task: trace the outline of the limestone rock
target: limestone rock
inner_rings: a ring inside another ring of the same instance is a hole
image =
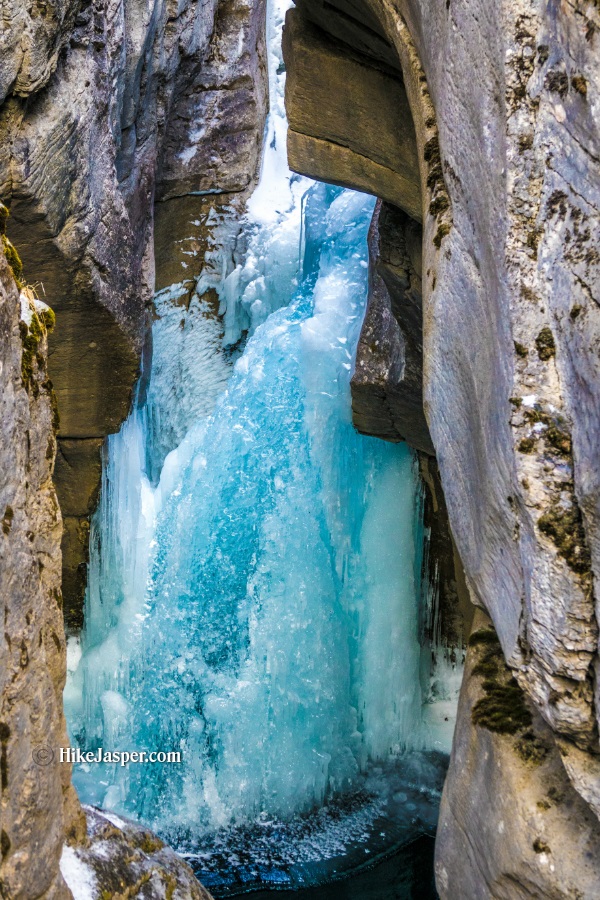
[[[51,476],[56,444],[53,429],[53,395],[46,369],[46,312],[28,291],[20,295],[4,255],[0,249],[0,579],[4,621],[0,643],[0,774],[1,782],[0,819],[1,834],[0,893],[4,897],[66,898],[70,895],[59,874],[58,864],[65,833],[71,838],[81,835],[82,815],[70,781],[70,765],[57,765],[49,755],[54,747],[66,745],[66,728],[61,705],[66,671],[65,639],[62,615],[60,556],[61,517]]]
[[[595,250],[600,226],[600,133],[594,110],[600,88],[598,59],[600,14],[593,4],[550,6],[516,0],[491,12],[482,3],[442,5],[429,0],[376,3],[335,0],[331,38],[346,42],[349,59],[359,50],[370,19],[378,19],[377,31],[396,50],[414,122],[424,202],[423,245],[424,403],[453,531],[472,599],[491,613],[505,653],[519,681],[554,732],[592,757],[588,766],[570,767],[580,790],[599,752],[595,670],[598,659],[598,626],[595,614],[599,551],[600,494],[597,437],[600,427],[597,355],[600,258]],[[303,13],[327,28],[321,0],[300,0]],[[349,24],[342,35],[339,24],[345,16]]]
[[[398,72],[374,65],[371,59],[338,47],[326,34],[294,10],[287,13],[284,35],[284,52],[287,73],[286,88],[286,107],[290,128],[288,135],[288,154],[290,167],[308,176],[372,193],[404,209],[416,219],[421,219],[421,196],[418,161],[411,116],[403,84]]]
[[[87,842],[74,847],[64,846],[60,869],[77,900],[76,886],[85,880],[89,897],[99,900],[109,897],[113,900],[127,900],[133,896],[147,900],[211,900],[211,896],[197,881],[192,871],[183,860],[151,832],[130,821],[91,807],[85,807],[88,826]]]
[[[338,43],[354,49],[363,56],[368,57],[380,67],[383,63],[387,69],[394,71],[401,75],[402,71],[397,52],[387,34],[385,27],[380,20],[379,12],[368,4],[349,0],[297,0],[296,5],[304,17],[318,26],[325,32],[333,36]]]
[[[423,522],[427,539],[426,562],[428,571],[425,572],[430,588],[436,595],[437,609],[424,625],[432,646],[442,647],[452,663],[463,659],[475,612],[465,579],[465,575],[451,531],[438,467],[435,459],[425,454],[419,453],[419,469],[424,488]]]
[[[45,292],[57,315],[57,326],[50,339],[50,374],[56,389],[60,414],[59,441],[73,464],[57,468],[56,482],[60,501],[68,510],[81,482],[93,497],[98,487],[98,458],[92,444],[119,428],[129,409],[146,327],[146,311],[155,285],[153,200],[168,201],[167,229],[171,242],[188,240],[206,194],[243,195],[251,186],[258,166],[267,103],[264,58],[264,3],[215,0],[198,5],[186,0],[174,8],[168,0],[159,0],[150,8],[131,0],[80,7],[66,2],[28,7],[18,1],[10,4],[9,26],[2,31],[2,61],[0,65],[0,172],[0,198],[10,206],[9,235],[22,256],[27,278]],[[66,513],[71,522],[65,533],[65,597],[71,626],[80,625],[85,572],[85,542],[76,539],[90,510]],[[182,280],[184,255],[167,273],[159,268],[158,281]],[[73,442],[86,444],[76,454]]]
[[[510,734],[473,724],[473,711],[485,697],[483,685],[489,675],[477,674],[490,644],[478,643],[469,647],[450,767],[443,793],[436,847],[436,882],[442,900],[518,900],[545,898],[553,900],[592,900],[600,895],[600,824],[569,781],[551,730],[532,707],[532,723]],[[478,612],[474,634],[489,633],[486,616]]]
[[[423,207],[423,337],[424,405],[454,536],[473,602],[490,613],[510,667],[554,736],[572,783],[593,810],[597,808],[598,714],[598,579],[600,567],[599,370],[597,348],[600,329],[600,120],[596,114],[600,92],[600,12],[594,3],[553,4],[515,0],[501,5],[430,0],[298,0],[303,15],[322,26],[351,59],[368,45],[370,56],[389,65],[389,47],[395,49],[413,119],[420,166]],[[500,840],[478,843],[476,819],[465,824],[475,866],[494,865],[503,852]],[[390,316],[374,317],[373,338],[400,352]],[[458,872],[461,847],[446,841],[440,854]],[[471,788],[457,767],[454,775],[457,803],[465,803]],[[559,870],[545,882],[543,896],[563,896]],[[582,807],[576,808],[582,843],[595,827]],[[583,867],[582,845],[571,847]],[[346,90],[361,96],[361,86],[352,83]],[[505,790],[516,791],[519,784],[512,780]]]
[[[404,440],[417,450],[433,456],[434,450],[423,409],[422,290],[421,254],[422,233],[418,224],[400,210],[387,204],[377,204],[369,234],[370,279],[368,304],[357,350],[355,368],[351,384],[354,422],[359,431],[393,441]]]

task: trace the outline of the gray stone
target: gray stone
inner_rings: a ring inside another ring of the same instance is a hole
[[[564,768],[552,731],[532,707],[532,725],[517,730],[514,734],[495,732],[472,722],[473,709],[486,697],[482,685],[486,677],[475,672],[489,644],[479,644],[468,649],[449,773],[444,788],[436,845],[436,880],[441,900],[573,900],[595,900],[600,894],[600,823],[573,787]],[[475,632],[486,628],[487,618],[480,612],[476,614]]]
[[[47,333],[43,318],[36,310],[32,293],[22,296],[32,325],[20,321],[20,295],[4,254],[0,249],[0,580],[4,623],[0,640],[0,826],[1,830],[0,893],[3,897],[69,898],[57,866],[65,833],[71,840],[81,836],[85,824],[70,779],[70,765],[61,765],[50,755],[68,740],[61,701],[66,672],[65,640],[62,613],[60,555],[61,517],[51,476],[56,444],[53,429],[53,397],[46,370]]]
[[[87,840],[85,844],[64,848],[61,866],[68,883],[70,871],[86,872],[89,894],[96,900],[128,900],[134,896],[149,900],[211,900],[211,895],[199,884],[190,868],[181,858],[150,831],[129,820],[86,806]]]
[[[598,657],[597,588],[600,560],[599,370],[597,348],[600,329],[600,121],[595,113],[600,89],[600,10],[592,3],[552,4],[515,0],[503,5],[425,0],[336,0],[330,20],[322,0],[299,0],[303,14],[330,31],[330,40],[345,43],[349,59],[369,45],[372,57],[380,38],[395,48],[413,118],[420,163],[423,204],[423,308],[424,404],[452,529],[473,602],[490,613],[510,667],[552,734],[573,785],[592,810],[598,808],[596,781],[598,766]],[[478,821],[462,817],[470,790],[465,768],[453,767],[448,786],[456,796],[454,825],[473,846],[467,858],[458,843],[444,842],[438,858],[453,875],[444,895],[462,898],[459,871],[467,865],[473,896],[486,896],[485,865],[502,869],[503,841],[492,830],[476,832]],[[580,805],[567,824],[576,823],[580,842],[570,845],[583,873],[586,843],[596,826]],[[508,777],[503,787],[515,806],[510,828],[526,835],[530,824],[513,793],[519,785]],[[565,896],[562,872],[550,867],[541,896]],[[389,315],[378,319],[382,343],[399,350]],[[505,896],[520,895],[516,880]],[[361,171],[353,184],[363,187]],[[463,706],[458,728],[465,727]],[[465,741],[476,740],[467,729]]]
[[[377,204],[369,234],[370,279],[368,304],[357,350],[355,368],[351,384],[354,422],[359,431],[391,441],[405,441],[418,450],[432,456],[434,451],[423,409],[423,387],[421,229],[417,223],[400,210],[387,204]]]

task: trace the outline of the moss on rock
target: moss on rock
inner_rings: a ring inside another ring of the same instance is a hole
[[[514,747],[515,751],[525,763],[537,766],[544,762],[550,750],[547,744],[539,738],[531,730],[526,732],[515,742]]]
[[[475,705],[472,711],[472,720],[475,724],[501,734],[515,734],[521,729],[529,727],[531,723],[531,715],[524,702],[523,693],[515,679],[511,677],[507,683],[499,680],[486,679],[483,683],[485,694]]]
[[[552,540],[560,555],[574,572],[584,575],[590,571],[591,558],[583,526],[582,515],[574,500],[572,505],[568,510],[556,504],[538,519],[538,529]]]
[[[531,725],[531,715],[525,704],[523,693],[504,660],[500,643],[494,629],[486,628],[472,634],[468,644],[479,651],[480,655],[471,674],[484,678],[482,686],[485,695],[476,702],[471,713],[473,723],[494,732],[504,734],[514,734]]]
[[[535,341],[538,352],[539,358],[544,361],[547,361],[555,355],[555,341],[551,330],[548,326],[544,326],[538,335]]]
[[[14,517],[14,512],[11,506],[7,505],[4,515],[2,519],[2,529],[4,534],[9,535]]]

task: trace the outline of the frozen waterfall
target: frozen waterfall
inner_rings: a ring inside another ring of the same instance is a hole
[[[421,553],[420,496],[411,450],[357,434],[351,422],[350,377],[367,294],[367,234],[374,200],[358,194],[292,176],[286,166],[283,79],[278,62],[282,10],[271,13],[271,111],[262,176],[243,225],[247,246],[246,259],[218,280],[222,319],[213,318],[202,301],[208,278],[201,273],[188,311],[173,304],[176,288],[157,297],[152,366],[133,412],[118,434],[108,439],[100,505],[92,524],[90,570],[80,657],[72,656],[65,700],[72,740],[87,750],[181,751],[180,765],[80,765],[74,775],[82,799],[142,820],[204,862],[214,853],[235,867],[249,834],[267,828],[278,830],[276,868],[321,858],[338,856],[363,843],[396,817],[398,831],[431,827],[440,772],[420,751],[433,748],[439,736],[423,718],[419,608]],[[250,335],[235,363],[224,351]],[[315,823],[314,814],[321,809],[339,810]]]

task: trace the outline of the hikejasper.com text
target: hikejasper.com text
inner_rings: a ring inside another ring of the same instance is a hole
[[[143,750],[137,751],[110,751],[100,748],[94,751],[83,751],[79,748],[60,748],[60,762],[75,764],[114,763],[124,766],[130,763],[152,764],[157,763],[181,763],[181,751],[147,751]]]

